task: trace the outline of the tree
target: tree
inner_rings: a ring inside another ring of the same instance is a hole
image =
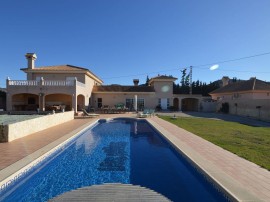
[[[149,86],[149,82],[150,80],[148,76],[148,74],[146,80],[145,85],[148,86]]]
[[[182,72],[181,82],[181,86],[185,86],[186,74],[186,70],[188,69],[184,69],[180,71]]]

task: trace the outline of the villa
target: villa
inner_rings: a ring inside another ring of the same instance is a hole
[[[242,116],[246,116],[268,121],[270,121],[270,84],[266,82],[260,80],[253,77],[246,81],[242,81],[231,83],[229,83],[229,77],[223,77],[222,79],[223,83],[222,87],[211,92],[210,94],[213,100],[217,100],[217,109],[223,108],[221,104],[228,103],[229,109],[228,113]]]
[[[150,195],[153,201],[161,201],[152,197],[158,196],[164,198],[162,201],[198,201],[202,200],[217,201],[268,201],[269,197],[270,177],[269,171],[256,165],[185,130],[156,116],[143,120],[137,119],[135,113],[115,114],[101,114],[102,119],[97,118],[89,119],[74,119],[74,114],[83,109],[101,110],[122,103],[129,111],[138,111],[147,108],[152,109],[158,107],[163,110],[174,109],[184,111],[209,111],[221,107],[223,103],[228,103],[230,112],[242,115],[248,110],[249,117],[255,113],[254,106],[261,118],[269,117],[269,84],[255,78],[237,83],[229,84],[228,77],[223,78],[223,87],[210,93],[215,102],[210,101],[211,97],[189,94],[174,94],[173,85],[177,78],[171,76],[161,75],[151,78],[148,85],[139,85],[139,79],[133,79],[133,85],[103,85],[103,81],[88,69],[70,65],[62,65],[42,67],[35,67],[34,61],[38,57],[33,53],[27,53],[28,67],[22,69],[27,75],[27,80],[12,80],[8,78],[6,82],[7,111],[38,111],[65,110],[65,113],[50,113],[50,115],[38,115],[34,118],[10,124],[0,124],[0,142],[14,142],[1,145],[2,158],[0,172],[0,200],[15,201],[23,200],[31,201],[35,198],[46,200],[50,200],[54,197],[61,197],[84,199],[86,192],[88,198],[99,196],[103,198],[113,199],[112,188],[118,197],[130,199],[129,195],[123,193],[123,188],[136,199],[141,196],[144,200],[149,201],[146,197]],[[29,134],[33,135],[23,139]],[[138,186],[142,186],[137,192]]]
[[[173,94],[173,83],[177,78],[163,75],[151,78],[149,82],[149,86],[139,85],[139,79],[133,79],[134,85],[129,86],[117,85],[104,85],[102,80],[88,69],[71,65],[61,65],[41,67],[35,67],[36,54],[32,53],[27,53],[26,58],[28,62],[28,67],[20,69],[27,74],[27,80],[11,80],[9,77],[6,82],[7,92],[7,111],[41,111],[60,110],[73,111],[76,113],[84,108],[97,110],[105,106],[113,107],[117,104],[122,103],[128,110],[142,110],[145,108],[150,108],[155,109],[158,105],[162,110],[166,110],[172,107],[176,110],[189,111],[211,111],[211,107],[204,100],[208,98],[200,95],[184,94]]]

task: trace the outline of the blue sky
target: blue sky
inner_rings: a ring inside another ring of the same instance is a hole
[[[102,79],[105,84],[117,84],[132,85],[132,79],[136,78],[140,79],[140,83],[145,83],[146,76],[152,77],[161,74],[172,75],[176,77],[182,76],[180,70],[185,67],[193,66],[193,80],[200,80],[207,83],[219,79],[224,75],[241,79],[248,79],[254,76],[262,80],[270,81],[270,54],[232,62],[222,63],[215,62],[234,59],[270,52],[270,0],[264,0],[203,0],[92,0],[48,0],[44,1],[38,0],[11,0],[0,2],[0,87],[5,87],[5,80],[7,76],[14,80],[24,80],[27,76],[18,69],[26,67],[27,63],[24,55],[28,52],[33,52],[37,54],[36,66],[43,66],[67,64],[88,68]],[[219,69],[212,71],[208,70],[212,64],[219,64]],[[205,66],[199,65],[210,64]]]

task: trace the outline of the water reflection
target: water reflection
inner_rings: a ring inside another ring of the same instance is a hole
[[[146,138],[148,142],[152,145],[160,147],[165,147],[164,141],[158,136],[157,135],[153,135],[156,133],[152,127],[147,123],[144,121],[135,121],[131,122],[131,133],[130,133],[132,138],[138,139],[142,138]]]
[[[77,140],[76,143],[76,150],[81,149],[79,148],[84,147],[85,153],[86,154],[88,155],[91,154],[91,153],[98,143],[100,138],[99,136],[95,136],[92,132],[93,131],[89,130],[87,131],[86,131],[85,135],[80,136]]]

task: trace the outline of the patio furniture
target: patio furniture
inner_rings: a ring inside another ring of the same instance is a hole
[[[101,109],[102,109],[103,113],[109,113],[110,109],[109,105],[103,105]]]
[[[115,105],[115,108],[116,112],[120,113],[126,111],[126,108],[124,104],[123,103],[119,103]]]
[[[139,118],[146,118],[150,116],[149,110],[145,109],[143,112],[139,112],[137,116]]]
[[[139,112],[137,116],[139,118],[145,118],[149,117],[154,116],[154,114],[155,110],[153,109],[144,109],[144,111],[143,112]]]
[[[149,112],[150,116],[154,116],[155,114],[155,109],[149,109]]]
[[[89,117],[93,118],[99,116],[99,114],[92,114],[88,113],[85,109],[82,109],[83,113],[83,115]]]

